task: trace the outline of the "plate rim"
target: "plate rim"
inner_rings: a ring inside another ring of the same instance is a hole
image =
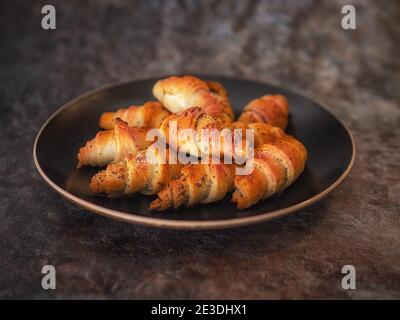
[[[293,213],[311,205],[321,200],[334,190],[344,181],[351,171],[355,162],[356,152],[356,144],[353,136],[345,124],[319,102],[306,96],[290,88],[285,87],[281,87],[285,90],[317,103],[319,107],[323,109],[342,125],[349,137],[352,145],[352,154],[351,159],[346,169],[339,178],[325,189],[316,195],[306,200],[291,206],[277,210],[262,213],[246,217],[240,217],[228,219],[208,220],[189,220],[167,219],[143,216],[136,213],[128,213],[104,207],[78,197],[63,189],[50,179],[43,170],[37,158],[37,145],[42,133],[49,123],[61,112],[77,102],[101,91],[134,82],[138,82],[171,76],[168,74],[159,76],[155,75],[140,77],[134,77],[119,81],[114,82],[88,91],[70,100],[55,111],[43,124],[36,135],[33,147],[33,159],[37,170],[46,183],[64,198],[84,209],[109,218],[133,224],[169,229],[190,230],[204,230],[223,229],[239,227],[272,220]],[[215,77],[224,78],[230,80],[235,80],[255,82],[275,87],[281,86],[272,84],[265,81],[241,77],[220,75],[216,74],[197,74],[200,78]]]

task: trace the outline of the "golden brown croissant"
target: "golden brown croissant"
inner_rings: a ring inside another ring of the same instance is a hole
[[[158,128],[161,123],[170,113],[168,110],[163,107],[161,103],[157,102],[150,101],[141,106],[136,106],[134,105],[127,108],[120,109],[115,112],[106,112],[102,114],[99,122],[99,126],[104,129],[112,129],[115,119],[119,118],[127,122],[129,126],[134,127],[143,127]]]
[[[253,145],[255,148],[264,144],[273,142],[282,137],[286,135],[283,130],[277,127],[272,126],[268,124],[260,122],[250,123],[249,124],[242,122],[237,122],[232,123],[229,127],[233,130],[241,130],[243,136],[245,140],[247,137],[247,130],[253,130],[253,136],[254,140]]]
[[[92,179],[89,187],[92,192],[98,194],[114,195],[123,194],[132,194],[138,192],[147,195],[155,194],[165,187],[170,180],[180,173],[182,166],[180,163],[174,164],[169,164],[168,150],[163,154],[155,145],[151,145],[148,149],[140,151],[135,155],[130,155],[120,162],[108,165],[106,169],[101,171],[95,175]],[[151,155],[152,162],[149,160]]]
[[[276,126],[284,130],[286,128],[288,121],[288,104],[287,100],[284,96],[280,95],[266,95],[262,97],[254,100],[247,104],[237,121],[246,123],[263,122],[271,125]]]
[[[218,119],[206,114],[200,107],[194,107],[171,115],[164,119],[159,129],[167,143],[169,143],[172,148],[183,153],[188,153],[194,156],[199,156],[203,153],[204,149],[201,143],[203,129],[208,130],[218,130],[218,132],[223,129],[223,123]],[[192,138],[178,134],[184,129],[191,129],[197,136]],[[170,131],[174,131],[173,126],[176,128],[176,137],[170,137]]]
[[[149,129],[150,128],[145,128],[129,127],[127,123],[117,118],[113,129],[106,130],[98,132],[94,138],[88,141],[84,147],[80,148],[79,152],[77,156],[78,160],[78,168],[84,165],[99,166],[103,166],[113,162],[121,161],[123,158],[129,154],[134,154],[148,147],[153,142],[149,141],[146,141],[146,135]]]
[[[269,197],[284,189],[294,182],[304,169],[307,158],[307,149],[297,140],[289,135],[285,135],[271,143],[264,144],[256,149],[254,155],[254,168],[251,174],[247,175],[236,176],[234,183],[235,185],[235,191],[231,200],[236,203],[238,209],[243,209],[249,207],[261,200]]]
[[[252,146],[256,147],[266,143],[272,142],[285,134],[280,128],[271,126],[264,123],[256,123],[248,124],[241,122],[233,122],[225,128],[219,119],[213,117],[208,115],[199,107],[195,107],[171,115],[164,120],[159,129],[163,135],[167,143],[170,143],[173,149],[199,157],[212,155],[214,145],[218,145],[220,157],[226,155],[231,157],[235,154],[237,157],[246,158],[250,147]],[[186,135],[180,136],[181,129],[192,129],[197,135],[190,139]],[[215,129],[219,137],[218,141],[213,141],[211,135],[206,136],[204,129],[210,132]],[[175,121],[176,131],[175,139],[170,140],[169,134],[174,121]],[[254,146],[247,136],[247,129],[254,130]],[[235,131],[240,131],[243,138],[235,143],[234,138]]]
[[[177,208],[183,206],[189,207],[199,203],[208,203],[218,201],[225,197],[226,194],[232,190],[234,178],[234,165],[216,164],[208,163],[210,164],[191,164],[184,166],[179,176],[169,182],[167,186],[163,190],[158,193],[158,198],[151,203],[150,209],[161,211],[170,208]]]
[[[284,131],[280,128],[271,126],[265,123],[252,123],[248,124],[241,122],[233,122],[225,129],[231,129],[227,133],[227,135],[221,134],[219,141],[220,153],[220,157],[226,156],[231,157],[235,157],[236,160],[240,159],[245,160],[253,155],[249,152],[257,147],[267,143],[271,143],[285,135]]]
[[[161,80],[157,81],[153,88],[153,95],[170,111],[174,113],[182,111],[192,107],[199,107],[207,114],[219,118],[223,123],[227,124],[233,121],[234,115],[232,108],[229,102],[227,93],[223,86],[217,82],[206,82],[194,76],[188,76],[178,77],[174,76]]]

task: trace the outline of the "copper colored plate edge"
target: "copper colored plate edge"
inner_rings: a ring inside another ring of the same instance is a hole
[[[152,76],[145,78],[134,78],[110,84],[87,92],[66,103],[51,115],[45,122],[40,129],[35,139],[33,147],[33,158],[36,168],[43,179],[58,193],[66,199],[85,209],[103,216],[129,223],[168,229],[191,230],[202,230],[223,229],[239,227],[267,221],[282,217],[307,207],[321,200],[338,187],[345,179],[349,174],[354,164],[356,155],[356,146],[354,138],[344,123],[318,102],[318,106],[323,109],[342,125],[350,138],[352,146],[352,157],[346,169],[340,177],[326,189],[318,194],[298,204],[282,209],[258,214],[247,217],[242,217],[218,220],[205,220],[201,221],[195,220],[186,220],[166,219],[142,216],[134,213],[127,213],[103,207],[82,199],[66,191],[51,180],[43,171],[38,161],[36,152],[38,140],[46,127],[57,114],[74,104],[78,101],[101,91],[129,83],[143,81],[158,78],[157,76]],[[209,74],[200,76],[207,77],[217,77],[235,80],[239,80],[257,82],[262,84],[264,82],[250,79],[235,77],[229,77]],[[284,89],[303,97],[305,96],[291,89]],[[158,77],[161,78],[169,75],[162,75]],[[310,100],[315,100],[305,97]]]

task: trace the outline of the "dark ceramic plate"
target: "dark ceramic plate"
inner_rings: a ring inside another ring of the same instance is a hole
[[[111,85],[85,94],[68,103],[51,116],[38,133],[33,150],[34,160],[38,170],[47,183],[63,196],[73,202],[89,210],[105,216],[129,222],[167,228],[188,229],[206,229],[234,227],[268,220],[285,215],[305,207],[321,199],[341,183],[350,172],[355,156],[355,146],[352,136],[342,123],[317,103],[291,91],[260,82],[215,76],[199,76],[203,78],[220,81],[229,92],[231,101],[237,116],[241,113],[243,106],[252,99],[268,93],[281,93],[289,99],[290,119],[287,132],[302,141],[308,149],[309,159],[305,170],[298,180],[281,195],[266,200],[243,211],[238,211],[229,200],[230,196],[220,202],[160,213],[148,211],[149,203],[155,198],[138,195],[130,198],[110,199],[91,195],[88,189],[90,178],[98,169],[88,168],[76,169],[76,155],[79,148],[98,131],[98,119],[102,112],[133,104],[139,104],[154,99],[151,94],[153,85],[157,79],[133,80]]]

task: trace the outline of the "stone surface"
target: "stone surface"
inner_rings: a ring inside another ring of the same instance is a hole
[[[395,1],[211,1],[151,1],[94,0],[82,2],[52,1],[57,10],[57,31],[41,30],[41,9],[43,1],[1,1],[0,102],[0,176],[0,298],[378,298],[400,298],[400,221],[399,217],[400,169],[399,139],[400,135],[400,23],[400,4]],[[82,210],[56,195],[41,179],[33,164],[32,149],[34,138],[41,125],[61,105],[87,90],[123,79],[178,72],[202,72],[253,78],[292,88],[324,104],[349,127],[356,139],[358,154],[354,169],[348,179],[322,202],[295,214],[272,222],[231,230],[203,232],[170,231],[130,225],[104,218]],[[357,8],[357,31],[344,31],[340,26],[340,7],[345,3],[352,2]],[[57,270],[57,290],[49,292],[41,289],[41,269],[44,264],[54,264]],[[347,291],[341,289],[341,267],[346,264],[355,265],[357,272],[357,290]]]

